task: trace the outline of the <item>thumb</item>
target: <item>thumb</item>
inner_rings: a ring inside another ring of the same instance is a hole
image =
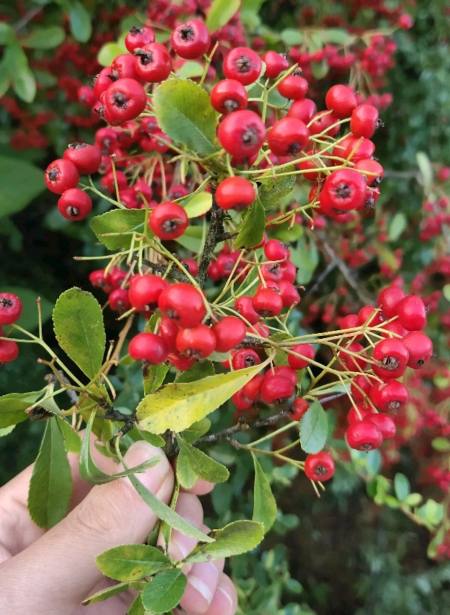
[[[143,543],[158,519],[137,493],[128,479],[122,478],[107,484],[95,486],[81,503],[63,520],[24,551],[0,567],[0,612],[7,613],[31,612],[35,615],[52,615],[68,613],[82,601],[101,577],[94,560],[103,551],[121,544]],[[170,464],[162,451],[145,442],[137,442],[130,448],[125,457],[127,467],[135,466],[155,457],[159,457],[158,463],[138,475],[139,481],[160,499],[167,502],[171,495],[173,487],[173,474]],[[23,584],[25,578],[28,587],[33,588],[32,595],[19,589]]]

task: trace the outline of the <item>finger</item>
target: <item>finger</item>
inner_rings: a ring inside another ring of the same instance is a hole
[[[194,564],[189,572],[186,589],[181,601],[181,607],[190,613],[199,615],[205,613],[208,609],[216,592],[220,575],[222,572],[224,564],[224,560],[207,562]]]
[[[182,492],[179,496],[176,507],[176,512],[196,527],[200,529],[203,523],[203,509],[197,496],[188,493]],[[196,546],[197,542],[194,538],[187,536],[176,530],[172,530],[171,537],[168,548],[169,557],[174,561],[178,561],[184,559]],[[158,540],[159,546],[164,546],[164,542],[161,535]]]
[[[205,615],[230,615],[235,615],[237,608],[237,593],[234,584],[228,576],[222,573],[220,576],[216,592],[208,609],[204,614]]]
[[[66,518],[36,541],[33,545],[0,567],[0,606],[6,607],[0,612],[19,613],[31,611],[35,615],[53,615],[67,613],[84,599],[101,577],[95,566],[96,555],[119,544],[142,543],[156,523],[156,517],[133,488],[128,479],[119,479],[113,482],[94,487],[83,501]],[[137,465],[159,455],[159,462],[138,475],[138,480],[148,489],[165,502],[169,500],[173,487],[173,474],[169,462],[160,450],[144,442],[138,442],[131,447],[126,456],[127,466]],[[32,597],[17,591],[22,579],[27,579],[27,583],[33,588]]]
[[[200,496],[205,495],[211,492],[215,487],[214,483],[201,479],[199,479],[189,491],[191,493]]]

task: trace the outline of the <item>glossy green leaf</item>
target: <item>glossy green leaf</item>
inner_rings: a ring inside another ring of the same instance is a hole
[[[185,576],[181,570],[173,569],[158,573],[144,588],[141,597],[144,608],[156,615],[172,611],[179,603],[185,591],[187,580]]]
[[[241,2],[240,0],[213,0],[207,12],[206,19],[206,25],[211,33],[215,32],[227,24],[239,9]]]
[[[240,227],[239,233],[234,242],[237,248],[248,247],[253,247],[258,244],[259,244],[264,234],[266,220],[264,207],[258,197],[250,207],[246,213],[243,221]]]
[[[271,489],[270,482],[256,456],[252,452],[255,473],[254,486],[253,515],[252,520],[261,523],[264,527],[265,534],[269,531],[275,521],[277,513],[277,504]]]
[[[224,465],[218,462],[200,450],[181,438],[177,438],[180,450],[186,463],[188,463],[197,476],[212,483],[221,483],[227,481],[229,477],[229,471]]]
[[[124,545],[113,548],[103,553],[97,557],[96,562],[98,568],[104,575],[115,580],[133,582],[146,576],[150,576],[171,565],[169,558],[159,549],[152,546],[140,544],[134,544],[132,545]]]
[[[218,408],[243,386],[266,365],[267,361],[253,367],[232,372],[207,377],[192,383],[170,383],[155,393],[147,396],[139,403],[137,410],[137,416],[140,428],[157,434],[162,433],[169,429],[178,433],[188,428],[194,423],[205,417]]]
[[[80,1],[76,0],[70,0],[70,4],[68,14],[71,32],[76,40],[80,42],[86,42],[90,39],[92,32],[92,26],[90,14]]]
[[[129,247],[131,242],[133,233],[142,233],[144,229],[145,214],[145,210],[123,209],[115,209],[94,217],[90,222],[90,226],[100,242],[104,244],[109,250],[116,250]]]
[[[57,421],[63,435],[65,444],[65,448],[67,452],[71,452],[79,454],[81,450],[81,444],[82,442],[79,434],[72,427],[67,421],[62,418],[58,417]]]
[[[185,562],[200,562],[230,557],[242,554],[255,548],[262,540],[264,536],[264,526],[260,523],[253,521],[243,520],[233,522],[218,530],[214,530],[211,535],[215,542],[204,545],[200,545],[186,558]]]
[[[328,434],[328,418],[326,412],[318,401],[314,401],[310,406],[300,421],[300,440],[301,448],[307,453],[316,453],[320,451],[324,448]]]
[[[201,155],[208,155],[217,149],[215,132],[218,119],[218,115],[211,105],[210,98],[206,90],[192,81],[173,78],[164,82],[156,88],[153,100],[156,117],[162,130],[177,143],[183,145]]]
[[[12,393],[0,396],[0,428],[6,428],[21,423],[27,419],[27,415],[25,412],[29,406],[31,406],[42,395],[42,391],[34,391],[36,392],[22,393]]]
[[[210,376],[215,374],[214,366],[212,362],[208,360],[194,362],[193,366],[190,369],[180,373],[176,380],[177,383],[181,383],[192,382],[199,380],[207,376]]]
[[[203,215],[209,211],[212,207],[212,203],[213,201],[211,192],[199,192],[189,197],[182,201],[183,208],[184,208],[189,218],[195,218]]]
[[[396,473],[394,477],[394,487],[395,493],[398,499],[402,501],[406,499],[410,492],[410,484],[408,478],[404,474],[400,473]]]
[[[291,46],[298,45],[302,44],[304,37],[300,29],[286,28],[281,32],[280,36],[283,43],[289,47]]]
[[[144,368],[144,391],[145,395],[152,393],[158,390],[162,385],[169,370],[169,366],[163,363],[158,365],[149,365]]]
[[[38,27],[34,27],[31,33],[21,41],[24,47],[27,47],[35,49],[51,49],[61,44],[65,37],[64,29],[58,26],[42,26]]]
[[[60,521],[67,512],[72,492],[72,482],[71,471],[64,445],[64,439],[56,418],[47,420],[41,445],[34,465],[28,493],[28,508],[32,519],[39,527],[50,528]]]
[[[90,379],[95,377],[102,365],[105,350],[106,338],[102,311],[98,302],[92,294],[75,287],[66,291],[60,295],[53,311],[53,321],[55,334],[59,344],[64,351]]]
[[[84,600],[81,604],[85,606],[97,603],[102,602],[118,594],[128,590],[129,583],[119,583],[96,592]]]
[[[119,55],[127,52],[126,47],[115,41],[106,43],[101,47],[97,55],[97,60],[100,65],[104,67],[110,66],[114,59]]]
[[[183,431],[182,434],[183,439],[192,444],[193,443],[204,435],[210,430],[211,426],[211,421],[207,418],[205,418],[191,425],[188,429]]]
[[[4,156],[0,156],[0,218],[18,212],[28,205],[31,201],[43,191],[45,186],[44,183],[42,170],[27,161],[16,158],[9,158]]]
[[[296,180],[295,175],[290,175],[278,177],[276,176],[269,175],[258,181],[258,196],[263,206],[266,210],[275,209],[279,209],[280,205],[284,204],[288,199],[292,193]],[[289,167],[286,171],[290,171]]]

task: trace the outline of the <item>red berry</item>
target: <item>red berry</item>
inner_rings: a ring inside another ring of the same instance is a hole
[[[378,383],[372,386],[369,392],[369,395],[371,400],[377,409],[383,412],[396,412],[402,408],[407,401],[409,396],[408,391],[403,384],[395,380],[391,380],[386,383]]]
[[[283,307],[288,308],[299,303],[301,299],[299,293],[293,284],[282,279],[279,283],[280,294],[283,302]]]
[[[57,194],[61,194],[67,190],[76,186],[79,180],[79,173],[76,166],[70,160],[64,159],[57,159],[48,166],[45,172],[45,182],[48,189],[52,192]]]
[[[170,286],[162,291],[158,300],[158,306],[162,313],[175,320],[183,327],[194,327],[201,323],[206,314],[206,310],[202,293],[191,285],[186,283],[178,283]]]
[[[335,470],[335,465],[330,453],[323,451],[318,453],[308,455],[305,461],[304,471],[307,478],[313,481],[317,481],[324,482],[329,480],[333,477]]]
[[[315,135],[320,134],[331,136],[335,136],[339,131],[339,125],[336,125],[339,119],[338,117],[328,112],[319,112],[313,116],[310,120],[308,124],[308,128],[311,134]]]
[[[264,124],[259,116],[255,112],[247,110],[240,110],[228,114],[220,123],[218,129],[218,138],[223,148],[230,154],[238,160],[242,161],[252,157],[258,152],[262,145],[265,137],[265,129]]]
[[[396,315],[396,309],[400,302],[405,296],[405,294],[403,290],[397,286],[390,286],[381,290],[378,296],[377,300],[378,304],[382,310],[384,316],[389,319]]]
[[[260,400],[269,405],[274,404],[278,404],[286,401],[294,395],[296,385],[292,383],[292,381],[277,374],[273,374],[269,371],[264,376],[260,391]]]
[[[361,405],[357,406],[352,406],[348,412],[346,417],[348,425],[350,425],[361,422],[365,416],[367,416],[370,412],[369,408]]]
[[[252,349],[242,349],[233,353],[232,359],[231,364],[232,362],[233,369],[237,370],[252,367],[260,363],[261,363],[260,357],[256,351]]]
[[[353,135],[357,137],[364,137],[370,139],[373,135],[378,125],[379,116],[377,108],[369,104],[361,104],[354,108],[351,115],[350,128]]]
[[[241,314],[243,318],[249,322],[250,324],[254,324],[258,322],[260,318],[259,314],[255,310],[253,304],[252,297],[248,296],[241,296],[236,300],[235,305],[236,310]]]
[[[315,102],[311,99],[305,98],[306,99],[296,100],[291,104],[287,114],[290,117],[294,117],[302,121],[306,124],[309,122],[317,111],[317,107]]]
[[[382,435],[383,439],[391,439],[395,437],[396,431],[396,426],[394,421],[389,415],[380,413],[369,413],[365,418],[365,420],[369,421],[375,425]]]
[[[195,359],[193,358],[182,357],[175,353],[171,353],[168,357],[170,364],[176,369],[180,371],[185,371],[190,369],[195,363]]]
[[[432,357],[433,351],[433,345],[431,339],[426,335],[420,331],[414,331],[405,336],[402,341],[409,353],[409,357],[408,366],[409,366],[415,369],[419,368]]]
[[[124,78],[116,81],[109,86],[105,93],[105,97],[104,101],[105,107],[105,116],[109,123],[115,125],[122,124],[139,116],[145,108],[147,103],[147,96],[144,88],[136,79]]]
[[[136,59],[132,54],[126,53],[116,56],[111,65],[111,69],[114,77],[116,79],[128,78],[135,79],[137,78],[136,71]]]
[[[228,52],[223,63],[223,72],[228,79],[234,79],[247,86],[257,80],[261,72],[262,66],[261,60],[257,53],[251,49],[246,47],[237,47]]]
[[[247,207],[253,203],[256,197],[256,191],[253,184],[248,180],[242,177],[234,176],[223,180],[218,184],[215,195],[215,199],[217,204],[220,208],[225,210],[230,209]]]
[[[164,289],[168,288],[169,285],[167,281],[158,276],[150,274],[146,274],[142,275],[136,275],[131,278],[130,282],[130,286],[128,291],[128,295],[131,306],[140,312],[148,312],[154,310],[158,305],[158,300],[160,295]]]
[[[402,299],[396,307],[396,311],[400,324],[409,331],[415,331],[423,329],[426,324],[426,310],[424,302],[419,296],[413,295],[408,295]]]
[[[332,172],[326,179],[319,196],[320,203],[324,213],[340,214],[355,209],[360,209],[364,206],[366,190],[366,182],[361,174],[351,169],[342,169]]]
[[[77,142],[69,144],[63,155],[65,159],[70,160],[77,168],[80,174],[92,174],[98,171],[101,161],[101,152],[98,146],[90,144]]]
[[[299,100],[304,98],[308,90],[308,83],[306,79],[299,75],[294,74],[290,74],[281,81],[277,87],[279,93],[286,98],[290,99]]]
[[[397,339],[385,339],[376,344],[373,351],[373,359],[378,363],[372,367],[376,375],[386,380],[400,377],[404,372],[408,363],[409,357],[409,353],[404,343]]]
[[[371,159],[361,159],[356,162],[354,169],[358,171],[366,177],[366,181],[368,186],[378,185],[381,181],[384,175],[384,170],[382,166],[378,161]]]
[[[167,357],[168,351],[167,347],[163,339],[159,336],[152,333],[144,333],[146,332],[138,334],[131,339],[128,349],[129,354],[133,359],[147,362],[153,364],[159,364],[165,361]]]
[[[252,300],[253,306],[257,313],[265,317],[270,317],[279,315],[283,308],[283,302],[280,294],[274,290],[268,287],[260,287],[257,291]]]
[[[291,382],[295,387],[297,384],[297,374],[296,370],[290,367],[285,365],[277,366],[271,368],[271,373],[286,378],[291,381]]]
[[[380,310],[378,310],[372,305],[366,305],[361,308],[358,313],[359,323],[361,325],[367,325],[374,326],[382,323],[383,321],[382,316]]]
[[[354,137],[353,135],[349,135],[338,143],[333,150],[333,155],[338,156],[347,160],[350,160],[355,163],[361,160],[369,159],[373,156],[375,149],[374,143],[370,140],[363,137]]]
[[[250,409],[253,405],[253,401],[245,396],[242,390],[240,390],[231,397],[232,401],[236,408],[238,410],[242,411]]]
[[[65,191],[60,197],[57,204],[58,209],[62,216],[68,220],[75,221],[80,221],[86,218],[92,210],[92,201],[88,194],[79,188],[72,188]]]
[[[175,52],[181,57],[185,59],[193,59],[198,58],[207,52],[210,44],[210,38],[208,30],[204,22],[200,19],[193,19],[185,23],[178,25],[173,31],[171,35],[171,45]]]
[[[291,155],[295,156],[306,146],[309,136],[309,132],[305,124],[300,120],[296,118],[287,116],[274,123],[267,133],[268,145],[272,152],[276,155],[282,156]]]
[[[339,84],[331,87],[327,92],[325,100],[327,109],[332,110],[339,118],[348,117],[357,105],[357,101],[356,96],[352,88],[344,85]]]
[[[241,390],[242,395],[249,400],[253,402],[258,399],[262,383],[264,379],[264,374],[258,374],[249,381]]]
[[[238,81],[234,79],[225,79],[218,82],[211,91],[211,104],[219,113],[227,113],[241,109],[246,109],[248,102],[248,96],[247,91],[243,85]]]
[[[288,357],[288,362],[291,368],[298,370],[298,369],[302,369],[308,366],[315,355],[315,351],[314,347],[310,344],[297,344],[289,348]]]
[[[265,71],[265,75],[267,78],[274,79],[278,77],[280,73],[287,69],[289,65],[287,58],[283,55],[274,51],[267,51],[263,57],[264,62],[266,67]]]
[[[294,400],[291,412],[291,416],[293,420],[299,421],[304,415],[307,411],[309,406],[308,402],[304,399],[299,397]]]
[[[355,341],[350,343],[344,349],[340,350],[338,354],[339,360],[342,365],[346,370],[351,371],[361,371],[365,369],[367,363],[366,359],[364,355],[365,350],[363,346],[359,343]]]
[[[149,227],[155,235],[164,240],[171,240],[179,237],[183,235],[189,223],[188,217],[183,207],[170,201],[167,201],[160,204],[152,210],[149,219]]]
[[[20,317],[22,312],[23,307],[22,302],[18,296],[12,293],[2,292],[0,295],[0,325],[7,325],[15,323]]]
[[[115,312],[122,313],[130,309],[131,306],[128,297],[128,293],[126,289],[120,288],[112,290],[108,297],[108,304],[111,310]]]
[[[201,324],[192,328],[180,329],[176,338],[176,348],[179,354],[184,357],[190,358],[192,357],[198,359],[205,358],[211,354],[216,349],[216,338],[212,329],[206,325]]]
[[[137,49],[154,42],[155,38],[154,32],[151,27],[143,26],[144,27],[133,26],[126,35],[125,40],[125,45],[128,51],[131,53]]]
[[[170,74],[172,68],[170,55],[165,46],[159,43],[151,43],[143,46],[133,51],[136,58],[136,73],[139,78],[146,82],[154,83],[158,83],[167,79]]]
[[[10,340],[0,340],[0,364],[4,364],[9,363],[13,361],[18,358],[19,352],[19,348],[18,344],[14,341]]]
[[[93,287],[102,289],[104,292],[109,293],[112,289],[109,284],[106,278],[104,270],[100,269],[101,270],[95,270],[89,273],[89,281]]]
[[[379,448],[383,442],[383,438],[382,434],[375,424],[365,418],[361,421],[350,424],[346,431],[346,439],[349,446],[354,449],[362,451],[368,451]]]
[[[227,352],[241,343],[244,339],[246,335],[246,327],[243,321],[239,318],[235,316],[229,316],[225,317],[215,325],[213,329],[216,337],[216,350],[219,352]]]
[[[353,399],[357,402],[366,402],[371,386],[370,380],[366,376],[361,374],[353,378],[351,382],[351,392]]]
[[[280,241],[276,239],[269,239],[264,245],[264,251],[266,258],[270,261],[284,261],[288,258],[289,254],[289,250],[287,246]]]

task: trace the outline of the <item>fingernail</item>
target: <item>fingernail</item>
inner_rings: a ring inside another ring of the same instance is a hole
[[[213,563],[207,562],[205,563],[195,564],[192,568],[188,576],[188,583],[185,593],[181,602],[181,606],[189,612],[195,614],[201,614],[206,612],[213,599],[217,586],[219,575],[219,571]]]
[[[171,476],[172,470],[168,461],[162,450],[144,441],[134,442],[128,450],[124,458],[127,468],[131,468],[152,460],[157,462],[148,467],[145,471],[136,474],[136,478],[148,489],[153,493],[157,493],[168,476]]]

